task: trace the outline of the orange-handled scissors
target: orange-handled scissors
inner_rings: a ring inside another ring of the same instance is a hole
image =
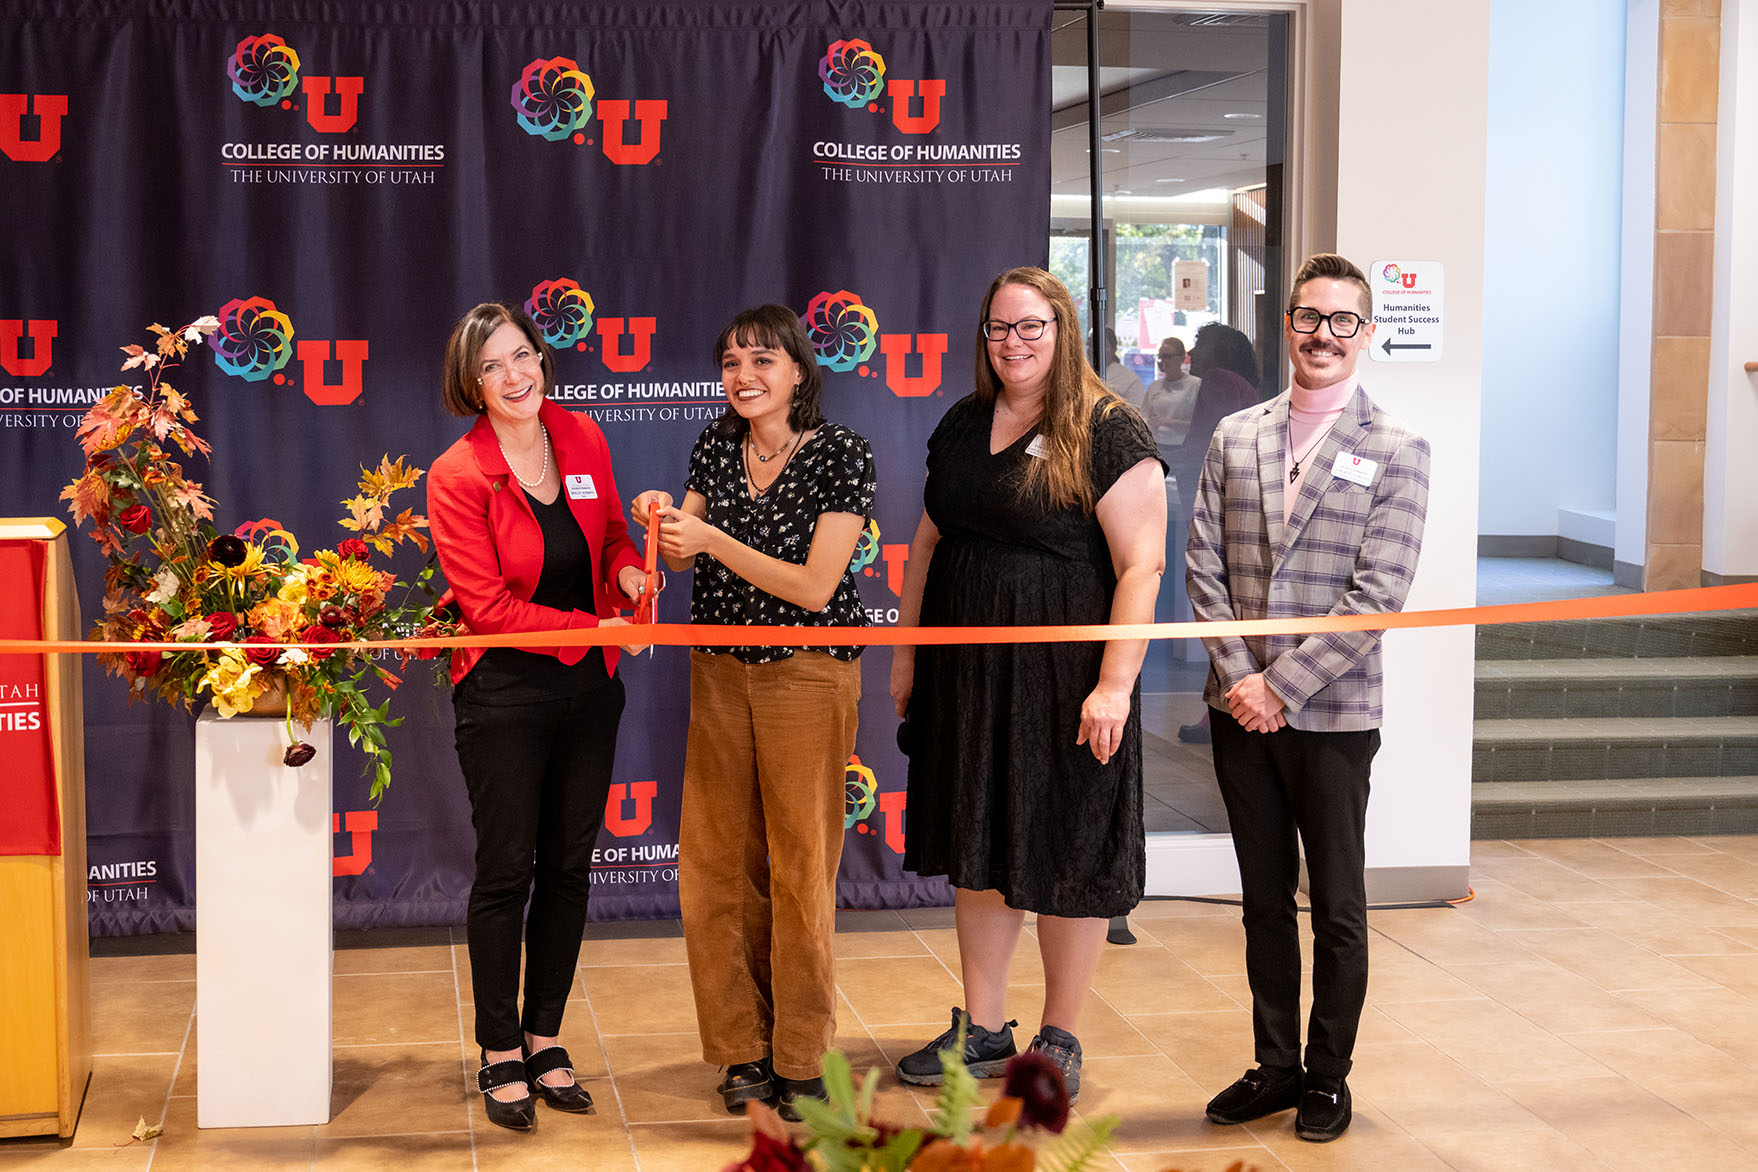
[[[646,532],[644,578],[641,595],[637,602],[631,621],[635,624],[651,624],[656,622],[656,598],[664,587],[663,577],[658,571],[658,546],[659,526],[658,517],[650,517]]]

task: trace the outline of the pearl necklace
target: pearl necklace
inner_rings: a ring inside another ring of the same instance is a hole
[[[511,473],[517,482],[527,489],[533,489],[542,485],[547,478],[550,456],[550,446],[547,429],[540,425],[543,441],[543,453],[539,476],[533,481],[528,481],[519,475],[497,433],[497,445],[500,449]]]

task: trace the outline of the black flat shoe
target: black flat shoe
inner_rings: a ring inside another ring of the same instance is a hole
[[[769,1100],[775,1095],[775,1083],[770,1059],[766,1057],[753,1062],[733,1064],[727,1067],[725,1077],[717,1089],[728,1113],[743,1115],[747,1104],[750,1100]]]
[[[559,1045],[552,1045],[525,1055],[524,1066],[529,1083],[551,1108],[565,1112],[588,1114],[596,1112],[589,1092],[575,1078],[567,1084],[558,1086],[546,1084],[540,1080],[544,1075],[561,1070],[567,1071],[572,1078],[574,1072],[568,1052]]]
[[[486,1117],[497,1126],[519,1131],[533,1130],[536,1124],[535,1101],[529,1090],[525,1062],[515,1059],[490,1064],[483,1051],[482,1064],[477,1075],[478,1090],[484,1095]],[[493,1096],[492,1091],[515,1085],[526,1086],[526,1095],[521,1100],[501,1101]]]
[[[821,1077],[799,1080],[776,1076],[774,1080],[777,1088],[777,1113],[786,1122],[799,1122],[803,1119],[795,1106],[799,1100],[809,1098],[823,1101],[828,1097]]]

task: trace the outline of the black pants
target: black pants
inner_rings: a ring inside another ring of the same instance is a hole
[[[502,706],[471,702],[467,677],[454,698],[457,751],[471,802],[476,838],[476,873],[468,908],[467,935],[472,968],[476,1041],[485,1050],[512,1050],[522,1046],[521,1030],[540,1036],[557,1035],[574,977],[587,914],[591,858],[605,810],[624,695],[622,681],[614,679],[580,697]],[[523,1016],[518,1003],[521,930],[529,897]]]
[[[1337,1078],[1348,1075],[1368,979],[1364,836],[1371,762],[1381,742],[1378,729],[1350,732],[1307,732],[1288,727],[1266,734],[1248,732],[1224,711],[1210,709],[1215,771],[1227,810],[1242,878],[1247,972],[1252,993],[1255,1058],[1260,1064],[1289,1066],[1301,1061],[1299,1018],[1301,965],[1296,908],[1300,844],[1305,844],[1314,944],[1312,1003],[1304,1065],[1313,1073]]]

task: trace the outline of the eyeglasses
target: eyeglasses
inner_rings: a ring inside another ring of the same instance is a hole
[[[484,382],[503,380],[512,376],[512,366],[527,369],[541,366],[541,355],[528,348],[521,348],[510,357],[504,367],[499,361],[490,361],[484,364],[479,375],[479,381]]]
[[[993,342],[1000,342],[1006,339],[1010,331],[1015,332],[1022,341],[1032,341],[1041,338],[1046,328],[1055,323],[1054,319],[1048,320],[1026,318],[1012,323],[993,319],[985,321],[980,325],[981,332],[986,339]]]
[[[1333,336],[1339,339],[1349,339],[1358,332],[1364,320],[1361,314],[1349,311],[1337,311],[1327,314],[1306,306],[1297,306],[1286,314],[1292,328],[1296,333],[1308,334],[1317,333],[1321,323],[1328,322]]]

